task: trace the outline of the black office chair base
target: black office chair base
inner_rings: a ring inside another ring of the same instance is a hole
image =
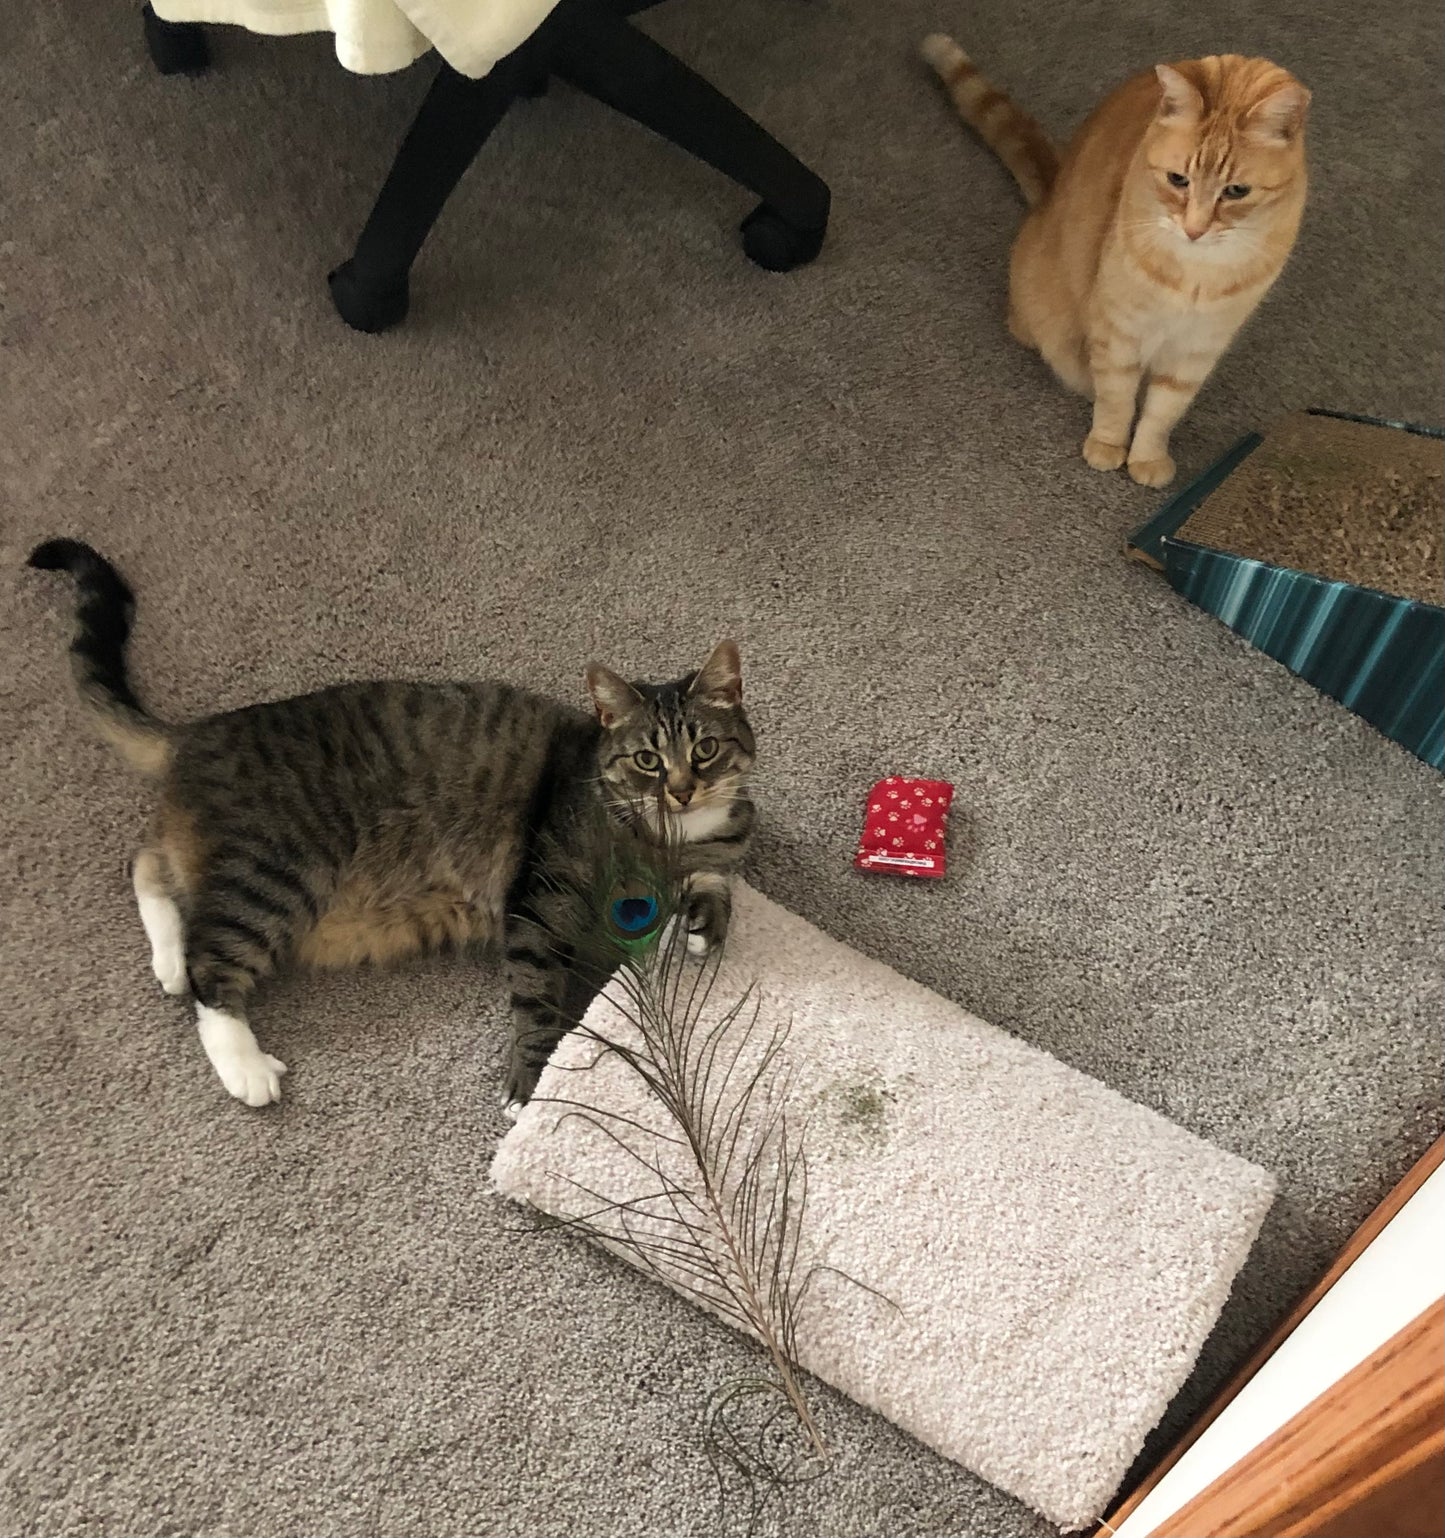
[[[148,2],[143,9],[143,27],[146,47],[157,71],[163,75],[196,75],[206,72],[211,62],[208,42],[203,26],[195,23],[176,23],[165,21],[156,14]]]
[[[773,272],[786,272],[810,262],[820,253],[826,234],[826,226],[814,229],[801,228],[787,220],[776,210],[765,203],[759,205],[740,225],[745,255],[758,266]]]
[[[407,279],[383,289],[368,288],[360,280],[353,261],[347,261],[329,274],[328,281],[334,306],[341,319],[354,330],[369,334],[378,334],[400,323],[406,317],[409,306],[409,283]]]
[[[516,97],[543,95],[553,75],[674,143],[762,200],[740,227],[745,255],[763,269],[783,273],[814,260],[824,241],[830,209],[829,187],[719,91],[627,19],[652,0],[560,0],[534,35],[477,80],[441,63],[349,258],[328,276],[334,307],[347,325],[366,334],[384,331],[405,319],[409,305],[408,272],[449,196]],[[194,74],[208,68],[209,52],[203,26],[163,22],[146,3],[143,13],[146,44],[157,69],[166,74]]]

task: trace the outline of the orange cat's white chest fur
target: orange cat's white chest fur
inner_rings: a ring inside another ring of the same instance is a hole
[[[1016,339],[1039,352],[1066,386],[1094,400],[1093,423],[1082,452],[1090,465],[1105,471],[1126,464],[1135,481],[1158,487],[1173,477],[1169,436],[1221,355],[1280,273],[1296,239],[1305,199],[1304,121],[1310,94],[1290,73],[1266,60],[1227,55],[1162,65],[1125,83],[1103,101],[1059,158],[1037,124],[980,76],[966,55],[947,39],[930,38],[922,50],[949,87],[962,113],[1009,166],[1032,205],[1011,256],[1009,326]]]
[[[1166,233],[1140,240],[1115,232],[1106,243],[1093,292],[1084,317],[1085,348],[1082,363],[1088,372],[1089,394],[1097,393],[1087,343],[1090,336],[1108,340],[1122,331],[1131,342],[1143,375],[1182,359],[1218,358],[1276,278],[1278,267],[1241,262],[1236,253],[1219,247],[1171,252]]]

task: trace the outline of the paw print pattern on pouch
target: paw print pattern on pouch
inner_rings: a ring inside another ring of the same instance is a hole
[[[947,782],[894,775],[874,783],[867,797],[864,832],[853,863],[860,869],[917,878],[940,878],[946,870],[945,840],[954,788]]]

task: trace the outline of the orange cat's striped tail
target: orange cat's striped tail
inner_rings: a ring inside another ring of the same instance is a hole
[[[935,69],[965,121],[970,124],[1010,171],[1032,207],[1042,202],[1052,185],[1058,166],[1057,152],[1039,124],[985,78],[954,40],[936,33],[925,39],[920,49],[923,59]]]

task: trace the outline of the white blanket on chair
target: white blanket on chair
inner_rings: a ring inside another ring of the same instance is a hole
[[[1070,1530],[1097,1519],[1190,1368],[1216,1320],[1273,1196],[1269,1175],[830,938],[741,884],[714,995],[720,1011],[753,985],[763,1027],[789,1019],[787,1104],[793,1126],[807,1125],[808,1195],[796,1275],[827,1265],[876,1289],[897,1306],[837,1279],[811,1289],[797,1336],[802,1364]],[[564,1217],[649,1192],[658,1180],[587,1120],[554,1101],[572,1097],[631,1119],[632,1129],[668,1127],[660,1102],[615,1055],[598,1059],[596,1042],[575,1031],[560,1044],[532,1102],[501,1144],[491,1175],[502,1194]],[[604,997],[587,1020],[606,1039],[627,1039],[627,1023]]]
[[[457,72],[478,79],[531,35],[551,11],[557,0],[151,0],[156,14],[166,21],[238,25],[256,33],[277,36],[329,31],[334,34],[337,57],[346,69],[365,75],[402,70],[433,47]]]

